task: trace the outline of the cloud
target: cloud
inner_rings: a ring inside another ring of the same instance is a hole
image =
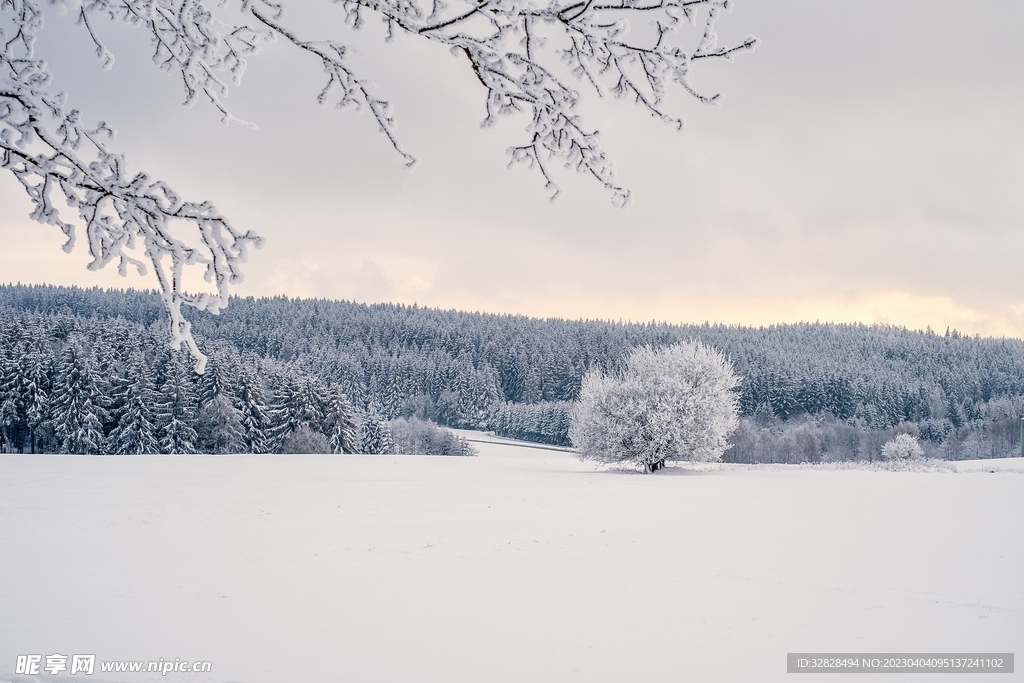
[[[90,117],[114,123],[130,166],[166,179],[190,199],[210,199],[236,224],[267,236],[267,248],[251,256],[241,293],[345,298],[569,317],[718,321],[755,324],[812,319],[875,322],[1024,336],[1016,254],[1024,250],[1024,132],[1017,121],[1024,102],[1013,52],[1024,3],[990,2],[971,7],[971,22],[954,2],[848,3],[741,1],[718,24],[723,43],[755,33],[764,45],[730,64],[701,64],[693,74],[697,88],[724,93],[721,107],[705,107],[676,92],[669,102],[688,122],[682,135],[624,102],[586,96],[582,112],[601,132],[623,182],[636,191],[636,201],[626,212],[611,207],[606,191],[588,179],[558,168],[563,197],[551,206],[539,175],[505,168],[504,149],[522,136],[527,119],[513,119],[482,132],[483,92],[459,58],[404,37],[387,46],[373,30],[354,39],[354,63],[394,102],[403,144],[420,159],[415,171],[405,169],[366,115],[320,107],[312,101],[322,82],[319,68],[281,43],[256,58],[228,101],[238,115],[258,122],[260,130],[221,126],[208,106],[181,109],[179,84],[152,66],[144,34],[129,27],[100,26],[119,60],[111,72],[100,72],[83,33],[55,16],[41,46],[72,101]],[[11,176],[0,177],[0,278],[84,284],[143,284],[80,269],[84,256],[64,257],[57,229],[31,224]],[[345,31],[335,13],[308,18],[310,30]]]

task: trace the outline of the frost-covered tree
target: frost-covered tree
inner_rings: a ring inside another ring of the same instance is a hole
[[[270,412],[261,383],[255,372],[247,366],[243,366],[237,378],[236,391],[237,401],[244,437],[245,450],[250,453],[261,454],[269,452],[269,433],[271,426]]]
[[[896,461],[906,461],[923,457],[924,452],[917,438],[908,434],[898,434],[892,439],[884,444],[881,449],[882,455],[885,460]]]
[[[400,393],[397,385],[396,368],[391,365],[381,369],[372,375],[368,384],[368,390],[370,398],[379,408],[383,417],[389,419],[397,414],[400,401]]]
[[[14,348],[3,349],[9,353],[0,353],[0,435],[5,452],[11,452],[24,449],[24,441],[21,428],[24,413],[21,396],[21,390],[24,383],[22,375],[22,367],[18,360],[19,355]]]
[[[157,401],[157,395],[153,387],[145,357],[140,351],[133,355],[124,377],[119,379],[115,384],[114,397],[119,406],[116,417],[117,426],[110,433],[107,440],[107,451],[114,454],[150,454],[159,452],[157,437],[157,431],[152,410]]]
[[[234,400],[233,391],[234,385],[240,372],[240,364],[237,351],[220,342],[209,352],[209,361],[206,370],[198,380],[197,385],[197,396],[198,404],[201,408],[218,396],[224,395],[230,400]]]
[[[290,365],[277,380],[278,384],[271,410],[274,422],[273,441],[277,450],[287,436],[303,425],[319,433],[323,426],[328,400],[328,391],[321,381],[301,371],[296,367]]]
[[[244,435],[239,412],[227,397],[222,394],[213,399],[200,410],[197,417],[197,431],[200,449],[203,453],[220,454],[230,454],[242,452],[244,444]]]
[[[288,434],[283,440],[281,452],[285,454],[327,454],[332,452],[331,445],[325,435],[312,429],[306,425],[301,425],[294,431]]]
[[[172,352],[168,356],[163,369],[164,378],[159,390],[159,396],[155,409],[155,418],[158,428],[161,453],[170,454],[194,454],[197,448],[198,436],[194,427],[196,416],[194,389],[189,372],[181,357],[181,352]]]
[[[49,400],[50,367],[52,362],[52,354],[40,346],[36,346],[26,356],[23,363],[24,391],[24,411],[25,423],[28,429],[29,445],[31,452],[37,452],[37,430],[44,421],[48,410]]]
[[[42,329],[34,327],[26,332],[27,340],[13,348],[9,349],[10,357],[0,352],[0,447],[5,442],[15,450],[37,452],[37,431],[47,413],[51,358],[49,351],[41,344]]]
[[[718,96],[699,93],[689,82],[691,70],[701,61],[730,58],[757,45],[752,36],[732,46],[718,46],[715,24],[731,0],[661,0],[657,2],[569,0],[536,3],[525,0],[350,0],[322,5],[325,14],[340,6],[340,23],[358,31],[370,17],[384,21],[390,37],[399,32],[453,52],[472,73],[484,94],[487,126],[504,116],[522,113],[527,123],[523,140],[507,150],[511,164],[524,163],[539,170],[553,196],[559,193],[552,167],[561,164],[593,178],[611,192],[614,203],[626,204],[630,192],[618,184],[596,130],[585,124],[578,111],[581,95],[575,84],[631,100],[655,118],[681,129],[683,120],[665,110],[666,90],[673,83],[705,104],[715,102]],[[0,165],[14,173],[33,203],[32,218],[60,228],[67,236],[66,251],[76,244],[76,225],[57,208],[62,200],[78,213],[96,270],[115,262],[120,271],[153,269],[169,319],[172,348],[185,344],[203,372],[206,359],[195,344],[181,304],[216,312],[227,304],[230,285],[240,281],[249,248],[262,244],[258,235],[237,229],[208,201],[185,201],[166,183],[141,172],[129,173],[125,159],[112,148],[113,130],[106,122],[93,122],[53,90],[45,56],[36,52],[36,38],[45,29],[43,0],[0,0]],[[89,35],[102,68],[111,68],[114,58],[103,43],[103,19],[125,22],[151,35],[157,67],[179,75],[189,104],[204,99],[219,111],[225,124],[238,121],[224,104],[231,85],[239,83],[248,59],[270,41],[281,41],[319,61],[327,77],[318,102],[368,110],[389,143],[410,166],[415,161],[398,140],[390,103],[373,95],[366,81],[351,67],[345,32],[314,36],[290,21],[283,2],[247,0],[209,4],[196,0],[55,0]],[[182,271],[191,265],[203,268],[214,292],[192,293],[185,291]],[[185,241],[173,227],[177,222],[193,225],[199,241]],[[688,40],[678,29],[687,23],[699,27]],[[322,21],[320,30],[336,22]],[[142,252],[148,264],[133,255]]]
[[[0,399],[0,452],[13,452],[18,449],[19,444],[16,435],[15,425],[17,424],[17,410],[13,399],[8,396]]]
[[[102,396],[98,388],[99,380],[93,369],[92,360],[79,337],[68,341],[63,350],[54,385],[54,396],[51,413],[55,436],[60,453],[87,454],[97,454],[103,452],[105,440],[102,426],[106,413],[101,406]]]
[[[17,365],[3,353],[4,349],[0,349],[0,452],[12,452],[17,450],[19,444],[16,436],[19,417],[19,412],[17,408],[17,400],[16,387],[18,383]]]
[[[227,303],[229,285],[241,280],[240,264],[245,260],[248,247],[261,244],[257,234],[238,231],[208,202],[183,201],[167,184],[142,173],[129,174],[124,157],[112,149],[113,130],[104,122],[91,123],[76,109],[68,107],[65,94],[53,91],[46,61],[35,53],[35,42],[44,25],[43,3],[38,0],[1,0],[0,9],[0,166],[12,172],[33,202],[32,219],[59,227],[67,237],[64,249],[70,252],[77,238],[76,227],[57,207],[61,200],[79,215],[93,261],[88,266],[94,271],[116,262],[122,275],[131,267],[144,274],[148,266],[131,254],[139,246],[155,272],[169,320],[172,348],[185,344],[197,359],[197,371],[204,370],[205,359],[193,342],[189,323],[181,316],[182,303],[215,312]],[[109,68],[113,59],[102,45],[93,24],[100,15],[121,19],[152,32],[157,49],[153,59],[167,69],[180,69],[188,90],[215,93],[218,73],[229,70],[248,39],[244,30],[203,32],[204,27],[218,25],[212,14],[198,2],[153,0],[98,1],[85,3],[56,3],[72,9],[81,25],[93,37],[103,66]],[[207,279],[216,283],[216,292],[196,294],[184,291],[182,270],[189,265],[205,266]],[[172,231],[174,223],[192,223],[199,235],[198,243],[186,243]],[[214,79],[201,83],[204,72]]]
[[[360,432],[361,438],[361,445],[360,452],[370,454],[385,454],[392,453],[394,449],[393,439],[387,422],[383,420],[375,407],[371,406],[363,421]]]
[[[333,453],[355,453],[359,452],[358,428],[356,423],[354,410],[346,395],[337,383],[330,388],[330,394],[327,417],[324,422],[327,437]]]
[[[728,360],[719,352],[699,342],[689,342],[657,350],[647,347],[636,348],[629,356],[621,373],[612,376],[593,371],[584,378],[579,403],[572,416],[570,436],[582,459],[603,462],[624,462],[642,466],[648,471],[660,469],[667,460],[718,461],[727,446],[728,437],[737,425],[737,396],[734,390],[739,383]]]

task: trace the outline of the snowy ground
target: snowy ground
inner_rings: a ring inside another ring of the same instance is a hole
[[[1008,472],[1024,474],[1024,458],[1014,457],[1016,458],[987,459],[956,461],[950,463],[955,467],[957,471],[962,473],[975,472],[987,472],[992,473],[1001,472]]]
[[[0,456],[0,681],[37,680],[14,674],[17,654],[92,653],[100,660],[209,659],[212,674],[100,674],[62,680],[292,682],[785,681],[786,652],[1024,652],[1024,479],[1008,460],[956,474],[783,469],[664,470],[655,476],[596,470],[561,451],[478,443],[480,458],[335,456],[127,457]],[[928,675],[925,681],[1019,680],[1020,675]],[[922,678],[917,674],[890,677],[904,683]],[[835,679],[805,674],[799,681]]]

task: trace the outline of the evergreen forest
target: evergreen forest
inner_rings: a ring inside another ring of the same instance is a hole
[[[196,375],[186,354],[168,350],[163,308],[155,292],[48,286],[0,285],[0,448],[7,452],[162,453],[391,452],[398,443],[441,443],[445,439],[423,437],[430,424],[493,431],[502,436],[566,446],[569,414],[587,371],[616,372],[631,349],[697,339],[725,353],[742,379],[738,396],[742,419],[724,459],[741,463],[876,459],[882,444],[900,432],[917,436],[929,456],[951,459],[1004,456],[1018,451],[1024,405],[1024,341],[875,325],[808,323],[756,327],[547,319],[432,309],[415,306],[288,298],[235,298],[220,316],[189,310],[194,336],[210,360],[206,374]],[[469,453],[464,443],[447,451]]]

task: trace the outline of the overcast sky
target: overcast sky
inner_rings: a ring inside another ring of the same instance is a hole
[[[410,36],[385,45],[375,27],[352,39],[360,51],[351,63],[394,103],[402,142],[419,160],[411,172],[389,147],[368,115],[319,107],[314,99],[322,83],[319,65],[279,43],[252,59],[245,79],[227,100],[236,115],[259,124],[259,130],[221,125],[210,106],[181,107],[180,83],[149,62],[147,36],[135,29],[98,24],[118,60],[112,71],[102,72],[85,36],[69,19],[52,14],[39,47],[74,106],[113,125],[131,167],[165,179],[189,199],[211,199],[237,226],[264,234],[267,247],[253,254],[238,293],[402,302],[440,307],[561,317],[764,324],[805,320],[878,322],[1024,337],[1024,4],[1018,0],[955,2],[943,0],[739,0],[717,25],[723,44],[754,34],[763,44],[731,63],[699,64],[692,81],[704,92],[722,92],[721,106],[711,108],[677,92],[668,106],[687,121],[681,134],[626,103],[586,97],[582,114],[600,129],[620,181],[636,193],[629,209],[616,209],[600,185],[563,172],[561,199],[551,205],[540,177],[524,168],[507,171],[504,149],[521,138],[526,119],[507,119],[496,129],[480,130],[484,94],[462,60]],[[28,220],[29,204],[10,173],[0,175],[0,281],[151,287],[149,279],[86,272],[84,250],[65,256],[60,231]],[[346,38],[337,6],[325,2],[316,27]]]

